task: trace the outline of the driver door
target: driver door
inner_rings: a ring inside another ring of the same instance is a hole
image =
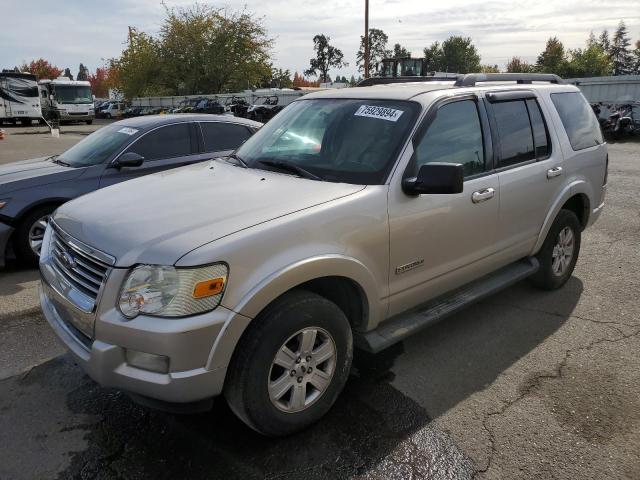
[[[498,225],[499,185],[497,174],[492,171],[492,151],[488,123],[483,103],[474,94],[446,99],[432,107],[412,140],[413,153],[405,171],[398,171],[391,183],[389,198],[390,260],[389,283],[390,291],[389,316],[395,315],[425,302],[490,271],[486,261],[495,251],[496,230]],[[462,163],[465,177],[463,193],[454,194],[426,194],[411,196],[402,191],[402,178],[415,176],[420,166],[431,162]]]
[[[142,166],[117,168],[116,166],[117,158],[105,171],[100,181],[100,188],[135,178],[200,161],[197,138],[194,130],[195,126],[191,123],[184,122],[159,127],[144,134],[125,149],[120,155],[130,152],[136,153],[144,157]]]

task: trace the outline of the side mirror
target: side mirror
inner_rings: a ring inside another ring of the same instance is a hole
[[[144,161],[144,157],[134,152],[127,152],[122,155],[114,161],[113,166],[116,168],[134,167],[138,167],[142,165]]]
[[[462,164],[441,163],[434,162],[425,164],[421,166],[416,177],[405,178],[402,183],[402,187],[404,192],[409,195],[432,194],[454,194],[463,192],[463,168]]]

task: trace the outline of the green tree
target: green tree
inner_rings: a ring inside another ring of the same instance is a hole
[[[637,42],[636,40],[635,48],[632,53],[633,57],[633,74],[638,75],[640,75],[640,40],[638,40]]]
[[[587,47],[584,49],[569,50],[569,59],[567,63],[567,69],[566,74],[571,77],[589,77],[610,75],[612,70],[610,58],[599,43],[590,39],[587,43]]]
[[[271,81],[271,87],[278,88],[293,88],[293,83],[290,72],[287,68],[287,70],[272,68]]]
[[[65,68],[64,72],[62,76],[65,77],[69,78],[70,80],[74,80],[73,75],[71,73],[69,68]]]
[[[500,69],[499,69],[498,65],[481,65],[480,72],[485,73],[500,73]]]
[[[368,75],[370,75],[375,69],[376,64],[379,64],[383,59],[391,56],[392,52],[387,49],[388,37],[381,29],[370,28],[369,31],[369,70]],[[364,70],[364,36],[360,36],[360,47],[356,55],[356,64],[358,67],[358,71],[365,73]]]
[[[269,55],[272,44],[261,21],[245,10],[236,12],[230,9],[220,9],[201,4],[196,4],[183,8],[166,8],[166,17],[161,27],[158,41],[162,58],[164,85],[174,94],[191,94],[214,93],[237,90],[258,84],[264,77],[270,75]]]
[[[427,71],[440,71],[444,70],[443,55],[440,43],[437,41],[430,46],[425,48],[423,52],[424,56],[425,67]]]
[[[609,53],[610,47],[611,46],[610,41],[609,34],[607,29],[604,29],[598,38],[598,42],[605,52]]]
[[[565,50],[563,45],[557,37],[550,37],[547,42],[545,50],[538,56],[536,66],[536,71],[543,73],[553,73],[561,76],[565,76],[567,72],[567,60]]]
[[[633,70],[632,65],[632,56],[629,47],[631,43],[628,37],[626,26],[622,20],[621,20],[613,37],[609,51],[613,67],[613,75],[624,75],[629,73]]]
[[[392,54],[393,58],[407,58],[411,57],[411,53],[404,47],[401,44],[397,43],[394,46]]]
[[[528,73],[532,72],[532,66],[527,62],[519,57],[513,56],[506,66],[506,72],[511,73]]]
[[[310,59],[310,68],[305,70],[304,74],[316,76],[319,72],[320,81],[325,82],[331,81],[328,73],[331,68],[340,68],[349,65],[343,59],[343,52],[329,43],[330,37],[323,34],[319,34],[314,36],[313,40],[314,44],[315,58]]]
[[[349,83],[351,87],[355,87],[357,84],[357,82],[353,74],[350,78]]]
[[[81,63],[80,63],[77,76],[76,77],[77,80],[82,81],[87,81],[89,76],[89,71],[86,66],[85,66]]]

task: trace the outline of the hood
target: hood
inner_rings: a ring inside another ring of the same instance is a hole
[[[204,244],[282,216],[361,191],[365,186],[315,181],[258,169],[242,168],[219,160],[197,164],[143,177],[102,189],[69,202],[58,209],[54,218],[57,225],[69,234],[92,247],[116,257],[118,266],[126,267],[139,263],[172,265],[183,255]]]
[[[85,168],[77,168],[69,167],[57,164],[48,159],[51,157],[44,157],[34,159],[16,162],[0,165],[0,196],[19,189],[30,188],[56,182],[75,178],[82,174]]]

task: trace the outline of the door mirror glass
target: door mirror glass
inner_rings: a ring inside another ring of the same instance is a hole
[[[142,165],[144,161],[144,157],[134,152],[127,152],[122,155],[114,162],[114,166],[117,168],[134,167],[138,167]]]
[[[463,192],[463,181],[464,173],[462,164],[434,162],[425,164],[421,166],[416,177],[411,177],[403,179],[403,191],[409,195],[432,194],[454,194]]]

